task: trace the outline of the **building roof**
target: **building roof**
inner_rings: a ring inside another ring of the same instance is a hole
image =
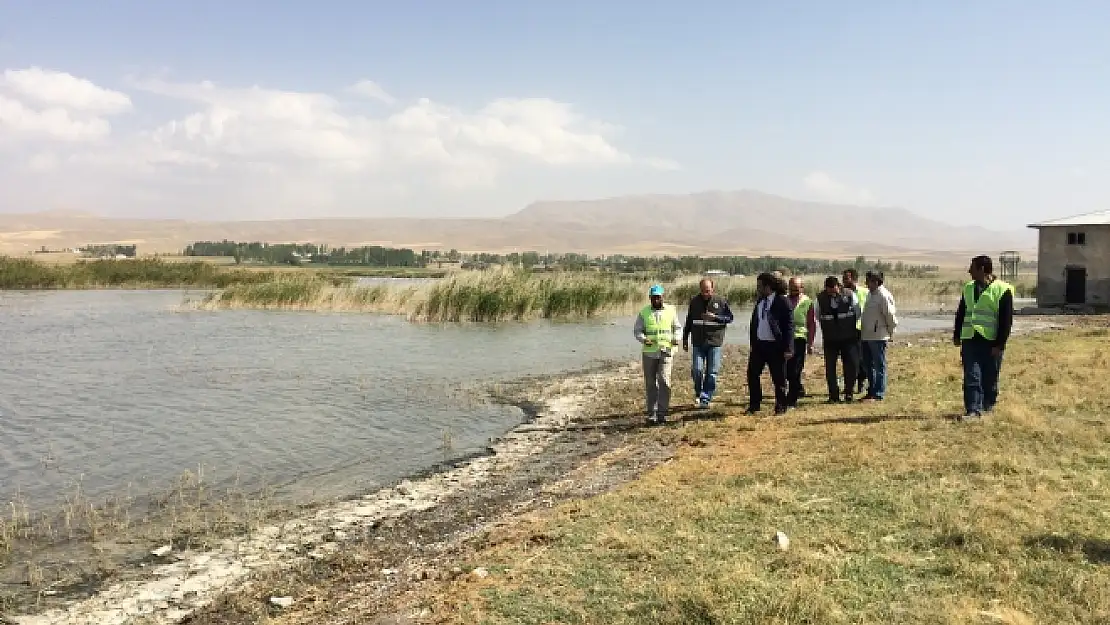
[[[1033,228],[1060,226],[1104,225],[1110,225],[1110,210],[1103,210],[1094,212],[1035,223],[1027,226]]]

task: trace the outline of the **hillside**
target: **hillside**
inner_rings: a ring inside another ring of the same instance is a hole
[[[1036,246],[1031,232],[992,232],[979,228],[959,228],[895,208],[870,208],[799,201],[752,191],[672,195],[630,196],[586,201],[537,202],[512,215],[497,219],[314,219],[213,222],[174,220],[109,219],[71,211],[0,215],[0,253],[23,254],[42,247],[59,248],[110,242],[135,243],[142,253],[174,253],[195,240],[307,241],[347,246],[376,244],[417,248],[501,252],[534,250],[558,252],[663,254],[774,254],[831,257],[867,256],[916,261],[953,262],[970,254],[1015,249],[1030,255]]]

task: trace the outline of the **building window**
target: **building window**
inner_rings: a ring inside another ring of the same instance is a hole
[[[1067,245],[1085,245],[1085,232],[1068,232],[1067,235]]]

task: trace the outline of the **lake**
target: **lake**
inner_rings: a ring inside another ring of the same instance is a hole
[[[0,354],[0,502],[16,495],[40,504],[77,489],[90,496],[128,491],[136,497],[163,489],[185,471],[198,471],[247,486],[274,485],[299,498],[330,497],[367,491],[450,458],[483,449],[489,440],[522,422],[521,409],[479,401],[471,391],[489,382],[580,369],[613,359],[632,360],[639,350],[631,335],[632,319],[581,323],[415,324],[386,315],[298,312],[181,310],[182,291],[94,291],[16,292],[0,292]],[[907,331],[949,326],[949,319],[905,318]],[[747,329],[740,323],[729,332],[730,343],[746,343]],[[685,373],[675,370],[675,384],[687,384]]]

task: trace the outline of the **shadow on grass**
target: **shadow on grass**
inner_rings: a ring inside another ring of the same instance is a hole
[[[931,418],[923,415],[863,415],[861,416],[850,416],[831,418],[807,422],[800,424],[806,426],[816,426],[832,424],[865,425],[875,424],[884,422],[905,421],[923,421]]]
[[[1087,561],[1096,565],[1110,565],[1110,540],[1097,538],[1086,538],[1079,536],[1066,536],[1054,534],[1046,534],[1028,537],[1025,542],[1026,547],[1035,548],[1041,548],[1058,552],[1064,554],[1082,552]]]
[[[644,416],[627,412],[592,416],[590,422],[570,425],[563,429],[569,431],[625,432],[659,426],[648,425]],[[727,417],[727,413],[714,409],[705,410],[691,406],[672,407],[666,426],[679,425],[683,423],[719,421],[723,420]]]

